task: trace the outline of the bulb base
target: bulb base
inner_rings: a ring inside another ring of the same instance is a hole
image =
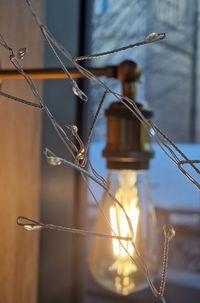
[[[144,126],[127,108],[123,103],[119,102],[113,102],[105,112],[107,120],[107,143],[105,148],[103,151],[103,155],[107,160],[107,167],[110,169],[122,169],[141,170],[145,170],[149,168],[149,161],[153,156],[153,152],[151,149],[150,140],[149,136],[148,131]],[[142,108],[143,105],[137,104],[142,113],[147,119],[152,117],[152,111]]]

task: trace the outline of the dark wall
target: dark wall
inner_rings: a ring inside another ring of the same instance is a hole
[[[75,274],[73,268],[73,258],[75,246],[75,238],[69,234],[50,231],[45,231],[41,234],[40,251],[40,268],[39,291],[39,302],[44,303],[50,303],[57,302],[61,303],[73,301]],[[66,167],[50,167],[46,162],[43,155],[42,160],[41,207],[41,219],[47,223],[52,223],[69,227],[73,226],[74,216],[76,210],[75,191],[76,179],[74,171]],[[58,1],[48,0],[46,3],[46,23],[50,30],[61,43],[71,52],[75,55],[78,53],[79,41],[79,0],[69,1],[62,0]],[[67,124],[76,123],[76,115],[77,101],[72,92],[70,82],[65,80],[47,80],[44,84],[44,98],[50,109],[58,121],[62,125]],[[43,133],[42,148],[49,147],[57,154],[69,159],[69,154],[45,115],[43,117]],[[46,44],[44,56],[46,67],[55,67],[59,65],[47,44]],[[69,66],[69,62],[66,62],[66,66]]]

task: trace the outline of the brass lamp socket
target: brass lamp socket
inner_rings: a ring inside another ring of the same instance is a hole
[[[105,148],[103,151],[103,155],[107,160],[107,167],[110,169],[122,169],[141,170],[145,170],[149,168],[149,161],[153,156],[153,152],[151,148],[149,135],[147,130],[144,126],[127,108],[123,103],[119,102],[113,102],[105,112],[105,115],[107,119],[107,143]],[[143,108],[141,104],[137,104],[138,108],[139,108],[146,119],[152,118],[152,112]]]

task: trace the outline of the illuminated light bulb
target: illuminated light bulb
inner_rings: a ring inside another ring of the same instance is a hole
[[[112,102],[106,110],[105,113],[107,120],[107,136],[106,145],[103,151],[103,155],[107,161],[107,167],[109,170],[108,180],[109,192],[120,202],[121,208],[105,190],[94,227],[94,232],[111,233],[117,236],[132,237],[132,241],[113,239],[101,239],[93,238],[91,242],[91,247],[89,257],[89,266],[91,274],[98,283],[105,288],[118,294],[125,295],[141,290],[148,286],[147,280],[141,265],[141,257],[148,268],[150,277],[153,279],[156,275],[158,266],[157,261],[157,252],[156,245],[157,233],[155,212],[151,200],[148,188],[148,183],[145,176],[145,172],[149,167],[149,161],[153,156],[150,143],[149,130],[152,136],[152,130],[148,129],[139,119],[128,110],[126,105],[120,102]],[[123,95],[131,98],[135,101],[136,93],[136,87],[135,82],[139,79],[141,72],[136,62],[124,61],[120,65],[118,70],[122,84]],[[152,112],[145,106],[141,104],[137,104],[137,108],[141,111],[142,115],[148,120],[152,117]],[[149,42],[159,38],[159,34],[154,33],[147,37]],[[166,232],[170,237],[172,232],[169,227]],[[130,228],[130,221],[132,228],[132,234]]]
[[[123,170],[110,170],[108,179],[109,189],[113,195],[123,206],[130,219],[133,228],[134,236],[133,240],[138,251],[148,267],[152,277],[156,275],[157,268],[156,245],[156,221],[154,209],[149,198],[147,183],[145,176],[145,172],[141,171]],[[127,295],[131,293],[147,287],[147,283],[146,278],[138,264],[138,256],[131,241],[112,239],[102,239],[92,238],[91,247],[89,258],[89,266],[91,274],[100,285],[109,290],[122,295]],[[112,229],[111,233],[116,236],[131,237],[131,232],[126,217],[122,209],[105,192],[101,204],[101,208],[108,219]],[[94,227],[94,231],[108,232],[108,227],[101,213],[99,213]]]

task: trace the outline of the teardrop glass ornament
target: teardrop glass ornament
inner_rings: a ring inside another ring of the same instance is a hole
[[[32,232],[35,231],[33,232],[38,231],[39,231],[44,227],[42,225],[32,224],[27,224],[23,225],[23,226],[26,231]]]
[[[79,88],[77,85],[74,85],[72,88],[74,94],[82,100],[85,101],[89,100],[88,99],[87,95],[80,89]]]
[[[158,38],[158,34],[155,32],[153,32],[151,33],[145,37],[144,41],[147,42],[152,42]]]
[[[16,55],[17,59],[22,60],[25,56],[27,54],[28,50],[25,46],[24,48],[22,48],[18,49],[18,50]]]
[[[50,165],[54,166],[58,166],[62,164],[62,160],[59,158],[54,157],[50,156],[48,158],[47,156],[47,161]]]
[[[78,130],[78,127],[76,125],[72,124],[65,124],[67,125],[63,125],[73,133],[71,134],[75,134],[73,135],[77,134]]]
[[[166,239],[170,240],[173,239],[176,233],[172,225],[171,224],[167,224],[163,226],[164,234]]]

